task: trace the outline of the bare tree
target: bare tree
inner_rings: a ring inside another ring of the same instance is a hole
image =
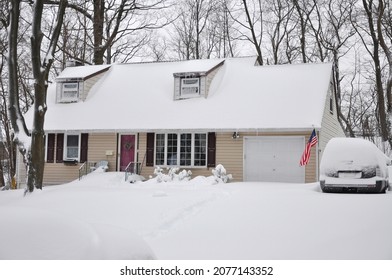
[[[272,58],[272,63],[275,64],[283,63],[286,61],[282,61],[282,57],[284,53],[282,49],[285,38],[292,32],[294,28],[290,26],[290,22],[294,8],[286,1],[278,0],[273,1],[266,3],[266,11],[267,13],[265,21],[266,23],[266,32],[268,35],[271,46]]]
[[[252,44],[256,52],[257,56],[258,64],[263,65],[264,63],[262,51],[263,31],[264,24],[263,19],[263,8],[261,0],[241,0],[242,7],[238,8],[235,6],[230,7],[230,14],[233,20],[241,26],[245,31],[240,33],[244,39]],[[245,14],[245,16],[242,15]]]
[[[212,30],[211,26],[213,13],[217,10],[214,1],[206,0],[184,0],[179,2],[176,9],[178,14],[177,20],[173,22],[174,30],[171,37],[175,50],[178,54],[180,59],[198,59],[208,57],[215,43],[215,38],[212,38],[215,34]]]
[[[234,57],[236,54],[236,45],[235,38],[237,35],[233,27],[234,22],[230,15],[229,10],[230,0],[221,0],[216,3],[213,14],[211,14],[209,23],[207,27],[208,41],[208,48],[209,52],[207,57]]]
[[[382,75],[382,62],[381,64],[382,50],[381,41],[384,40],[381,21],[384,16],[385,9],[383,7],[383,0],[374,1],[372,0],[362,0],[363,12],[357,11],[356,17],[352,18],[353,25],[361,39],[364,47],[372,59],[375,81],[374,80],[375,86],[377,112],[381,137],[383,142],[389,142],[389,145],[392,146],[392,141],[390,127],[390,123],[387,117],[387,108],[386,101],[389,97],[385,97],[386,93]],[[368,44],[368,39],[370,39],[370,44]],[[361,15],[365,18],[362,20]]]
[[[314,33],[319,52],[320,61],[323,61],[328,58],[333,61],[333,69],[332,73],[333,77],[333,86],[337,111],[342,127],[346,127],[346,133],[352,137],[354,137],[354,132],[349,118],[346,118],[341,109],[342,97],[343,94],[341,85],[342,81],[340,66],[340,59],[349,52],[352,47],[352,42],[349,41],[355,34],[355,30],[351,27],[350,18],[354,4],[352,1],[347,1],[343,2],[338,0],[331,0],[323,3],[321,6],[318,1],[313,1],[317,17],[317,21],[313,22],[309,22]]]
[[[31,44],[31,62],[33,71],[34,85],[34,118],[31,133],[27,128],[21,109],[19,100],[18,67],[18,37],[21,3],[22,1],[17,1],[12,1],[10,6],[9,45],[8,70],[9,72],[9,114],[17,145],[25,160],[27,168],[27,185],[26,192],[33,192],[35,188],[41,189],[43,181],[45,136],[44,127],[45,114],[47,109],[46,100],[47,87],[49,71],[53,62],[53,59],[61,29],[64,14],[67,3],[66,0],[61,0],[58,10],[56,23],[51,34],[45,34],[49,40],[48,47],[43,59],[41,47],[44,35],[41,29],[43,10],[44,12],[44,0],[36,0],[33,6]]]
[[[386,57],[387,62],[389,70],[386,79],[385,88],[386,86],[387,105],[387,109],[388,115],[392,115],[392,49],[392,9],[390,1],[379,0],[378,12],[377,25],[377,34],[382,48]],[[389,133],[392,135],[392,132]]]

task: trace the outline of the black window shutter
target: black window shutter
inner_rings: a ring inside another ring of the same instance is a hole
[[[147,133],[147,139],[146,156],[146,166],[154,166],[154,148],[155,134],[153,133]]]
[[[47,149],[46,158],[48,163],[54,163],[54,159],[55,143],[55,134],[48,134],[47,137]]]
[[[80,162],[83,163],[87,161],[88,159],[88,134],[86,133],[82,133],[81,136],[81,141],[80,158]]]
[[[215,167],[216,165],[216,137],[215,132],[211,132],[209,133],[208,134],[208,150],[207,159],[208,159],[207,163],[207,167]]]
[[[60,133],[61,134],[57,134],[57,138],[56,153],[56,161],[57,163],[61,163],[63,162],[63,158],[64,140],[64,134]]]

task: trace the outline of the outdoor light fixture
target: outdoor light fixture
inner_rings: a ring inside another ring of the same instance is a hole
[[[238,139],[240,136],[238,132],[234,132],[232,136],[232,139]]]

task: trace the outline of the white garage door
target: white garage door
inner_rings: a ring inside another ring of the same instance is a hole
[[[285,182],[290,182],[301,183],[305,182],[305,167],[300,167],[299,162],[304,149],[305,141],[304,137],[244,137],[244,177],[245,181]]]

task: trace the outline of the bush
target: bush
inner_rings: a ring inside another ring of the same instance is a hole
[[[190,170],[186,171],[187,170],[181,170],[183,171],[179,172],[180,168],[176,167],[173,167],[169,168],[167,174],[165,174],[163,169],[160,166],[156,167],[154,171],[154,175],[156,175],[156,179],[158,183],[163,182],[182,181],[186,181],[190,180],[192,173]]]
[[[224,165],[218,164],[212,171],[212,173],[214,177],[216,182],[219,183],[226,183],[230,180],[232,180],[232,174],[227,174],[226,169],[222,166]]]

